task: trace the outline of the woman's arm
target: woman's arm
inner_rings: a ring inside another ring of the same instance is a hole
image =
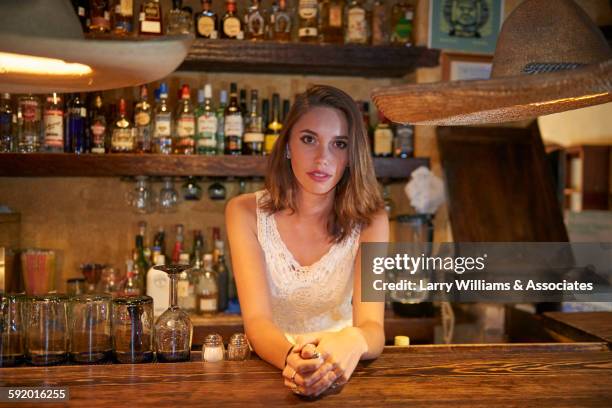
[[[228,239],[231,251],[231,260],[246,333],[251,344],[260,357],[280,369],[284,368],[286,355],[292,345],[286,338],[284,334],[273,322],[270,301],[270,296],[265,273],[265,259],[257,237],[256,201],[253,194],[245,194],[229,200],[225,212]]]

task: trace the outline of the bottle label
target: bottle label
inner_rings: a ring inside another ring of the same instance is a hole
[[[86,16],[85,15],[85,8],[80,6],[78,8],[78,15],[82,17]]]
[[[259,132],[246,132],[244,135],[244,140],[243,138],[244,143],[260,143],[264,141],[264,134]]]
[[[161,23],[158,21],[143,21],[141,25],[141,31],[144,33],[152,33],[157,34],[161,33]]]
[[[304,27],[299,29],[298,33],[299,37],[316,37],[318,34],[318,29],[314,27]]]
[[[119,8],[119,12],[124,16],[131,17],[133,14],[133,0],[121,0],[119,4],[118,3]]]
[[[210,38],[215,30],[214,19],[208,16],[203,16],[198,20],[197,25],[198,32],[201,36],[205,37]]]
[[[150,124],[151,118],[150,114],[147,112],[137,112],[135,116],[135,124],[138,126],[147,126]]]
[[[271,153],[275,144],[279,137],[279,135],[277,134],[266,134],[265,137],[264,146],[264,150],[267,154]]]
[[[170,114],[160,114],[156,116],[155,123],[155,137],[159,138],[160,137],[171,137],[171,119]]]
[[[214,137],[217,131],[218,121],[215,115],[203,115],[198,118],[197,123],[197,135],[204,137]]]
[[[193,115],[188,114],[184,114],[177,120],[176,127],[176,133],[179,138],[188,137],[193,137],[195,132],[195,119]]]
[[[367,42],[367,37],[366,14],[364,8],[354,8],[349,11],[348,16],[348,37],[349,41],[360,42]]]
[[[45,130],[44,137],[44,145],[50,147],[63,147],[63,112],[60,110],[54,109],[45,111],[44,118],[44,126]]]
[[[275,32],[280,33],[289,33],[291,30],[291,20],[288,14],[281,14],[280,15],[276,17],[274,24],[275,30]]]
[[[299,0],[299,16],[303,19],[309,19],[316,18],[317,14],[318,8],[317,0]]]
[[[38,120],[40,115],[39,110],[39,105],[37,101],[33,100],[29,100],[21,102],[22,112],[23,118],[25,122],[34,122]]]
[[[223,30],[226,36],[231,37],[238,37],[241,32],[241,26],[239,18],[231,17],[225,20],[223,24]]]
[[[105,153],[105,146],[104,148],[105,141],[106,125],[102,121],[98,120],[91,125],[92,143],[92,150],[91,148],[92,153]]]
[[[341,28],[343,24],[342,23],[342,15],[343,11],[341,6],[339,5],[334,5],[329,7],[329,26],[332,27],[337,28]]]
[[[122,150],[133,150],[134,146],[134,136],[133,129],[127,128],[118,128],[113,130],[111,143],[113,149]]]
[[[210,298],[201,297],[199,303],[199,307],[200,311],[205,312],[216,312],[217,310],[217,299],[216,297]]]
[[[378,156],[383,155],[387,155],[391,154],[392,150],[393,133],[391,129],[385,128],[387,129],[376,129],[374,135],[374,154]]]
[[[243,119],[241,115],[230,115],[225,117],[224,131],[225,137],[233,136],[242,137],[244,132],[244,128]]]
[[[188,280],[179,280],[177,283],[177,294],[178,298],[186,298],[189,294],[189,284]]]
[[[265,23],[263,17],[259,13],[255,13],[247,17],[247,24],[248,30],[251,35],[258,36],[263,36],[264,32]]]
[[[145,7],[144,9],[145,19],[147,20],[151,19],[152,20],[159,20],[160,18],[160,8],[159,4],[157,4],[149,2]]]

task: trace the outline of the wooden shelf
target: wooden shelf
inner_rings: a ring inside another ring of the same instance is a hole
[[[63,153],[56,154],[46,153],[19,154],[14,153],[1,153],[0,158],[0,177],[107,177],[144,175],[149,176],[179,176],[242,177],[264,177],[268,158],[259,156],[205,156],[197,155],[191,156],[144,154],[108,154],[104,155],[86,154],[79,155]],[[409,177],[413,170],[421,166],[429,167],[429,159],[423,158],[400,159],[396,158],[375,158],[374,161],[377,178],[403,179]]]
[[[288,43],[265,41],[256,42],[252,41],[214,40],[196,39],[193,44],[185,60],[178,70],[187,71],[248,72],[290,74],[359,76],[378,77],[401,77],[413,71],[418,67],[433,67],[439,65],[439,50],[421,47],[383,46]]]

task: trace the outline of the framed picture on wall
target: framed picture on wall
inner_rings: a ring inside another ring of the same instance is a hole
[[[489,79],[492,66],[492,56],[486,55],[479,55],[456,53],[447,53],[445,52],[441,54],[442,78],[445,81],[464,80],[485,79]]]
[[[429,21],[429,47],[445,50],[451,50],[469,53],[492,54],[494,53],[503,18],[504,0],[430,0]]]

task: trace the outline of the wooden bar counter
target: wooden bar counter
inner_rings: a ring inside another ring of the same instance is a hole
[[[499,407],[503,406],[526,407],[609,407],[612,400],[612,354],[606,342],[552,344],[446,345],[412,346],[407,348],[387,347],[377,360],[360,363],[348,384],[334,393],[312,400],[296,396],[283,387],[279,370],[256,358],[243,362],[202,363],[199,353],[193,353],[192,362],[179,363],[128,365],[101,365],[0,368],[0,386],[59,386],[68,387],[70,400],[62,403],[47,403],[43,406],[107,407],[124,406],[136,407],[237,406],[277,406],[292,405],[369,407],[374,406],[399,407],[437,406],[458,407]],[[19,403],[12,406],[33,406],[37,404]]]

